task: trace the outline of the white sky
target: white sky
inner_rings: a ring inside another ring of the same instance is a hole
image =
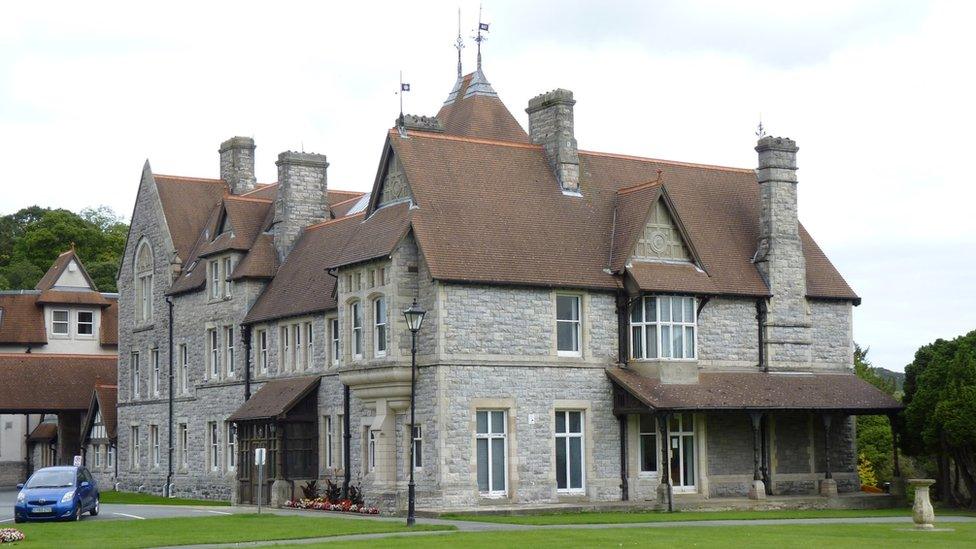
[[[915,348],[939,337],[950,338],[976,328],[976,212],[976,179],[965,165],[972,158],[976,120],[974,73],[976,4],[875,1],[812,2],[804,5],[781,1],[509,2],[485,0],[484,17],[492,26],[484,47],[485,73],[523,126],[529,97],[558,86],[576,94],[576,136],[583,149],[746,167],[755,166],[754,131],[760,114],[770,134],[794,137],[800,147],[800,218],[865,302],[855,310],[855,340],[870,348],[874,364],[898,370],[912,360]],[[299,148],[329,155],[331,188],[368,190],[374,177],[383,138],[398,112],[398,70],[412,86],[405,111],[434,115],[455,80],[456,2],[347,3],[198,2],[18,3],[4,6],[0,34],[0,215],[34,204],[75,209],[104,204],[129,217],[143,160],[149,158],[156,173],[216,177],[218,143],[235,134],[256,138],[259,181],[274,181],[277,152]],[[467,39],[476,25],[478,3],[464,0],[462,26]],[[469,39],[464,54],[466,72],[474,66],[474,43]]]

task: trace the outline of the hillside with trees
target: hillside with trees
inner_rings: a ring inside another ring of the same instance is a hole
[[[0,217],[0,290],[32,289],[58,256],[73,246],[99,290],[105,292],[115,292],[117,271],[127,235],[128,225],[108,207],[88,208],[76,213],[63,209],[54,209],[32,206],[10,214]]]

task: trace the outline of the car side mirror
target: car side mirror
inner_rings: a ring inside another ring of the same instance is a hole
[[[84,481],[80,483],[80,488],[87,488],[91,486],[91,485],[88,481]]]
[[[17,489],[19,490],[23,489],[24,485],[23,483],[18,483],[16,486]]]

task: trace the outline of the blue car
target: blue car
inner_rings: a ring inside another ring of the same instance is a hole
[[[25,483],[17,486],[19,490],[14,510],[14,522],[62,520],[80,520],[83,514],[87,512],[96,517],[99,511],[99,491],[96,483],[87,469],[83,467],[64,466],[40,468]]]

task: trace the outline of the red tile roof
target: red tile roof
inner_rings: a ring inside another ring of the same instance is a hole
[[[154,174],[153,176],[173,243],[182,262],[189,262],[191,250],[216,205],[228,191],[227,184],[221,180],[185,177]]]
[[[457,97],[454,101],[444,105],[437,114],[437,118],[444,126],[445,134],[464,137],[472,137],[525,143],[529,143],[529,137],[511,113],[497,96],[481,95],[465,96],[475,72],[464,76]]]
[[[93,425],[96,411],[99,411],[109,439],[114,441],[117,437],[117,397],[118,389],[117,385],[104,385],[100,384],[94,386],[92,393],[87,415],[84,420],[83,435],[86,438],[90,436],[90,431]]]
[[[83,264],[73,248],[65,252],[61,253],[48,270],[39,281],[35,287],[36,290],[49,290],[54,287],[57,281],[71,262],[75,261],[78,266],[81,273],[92,290],[97,291],[97,288],[85,269]]]
[[[32,291],[31,293],[6,293],[0,294],[0,343],[21,345],[42,344],[47,344],[47,335],[43,308],[36,305],[38,294]]]
[[[35,427],[28,436],[28,440],[34,442],[40,442],[56,440],[58,432],[58,426],[56,422],[42,422]]]
[[[0,353],[0,409],[0,413],[54,413],[60,411],[84,411],[88,409],[93,388],[98,384],[115,384],[117,380],[117,358],[116,354],[104,355],[77,355],[34,353]]]
[[[113,298],[110,306],[102,310],[99,334],[101,346],[118,346],[118,298]]]

